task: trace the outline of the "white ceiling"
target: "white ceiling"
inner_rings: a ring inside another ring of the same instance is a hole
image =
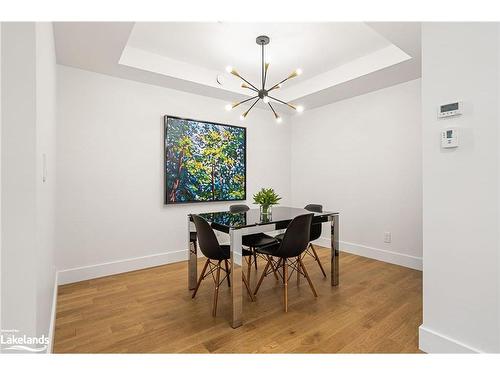
[[[276,97],[302,104],[310,108],[420,77],[420,24],[416,23],[195,23],[124,23],[91,22],[87,23],[54,23],[58,63],[125,78],[233,101],[245,98],[251,93],[239,87],[239,80],[223,71],[226,65],[233,65],[241,75],[253,82],[260,82],[261,49],[254,41],[257,35],[269,35],[271,42],[266,48],[266,60],[270,61],[269,83],[274,83],[286,77],[297,67],[302,68],[305,73],[276,92]],[[223,77],[223,85],[218,84],[216,79],[218,75]]]
[[[269,74],[270,81],[278,81],[289,75],[294,69],[301,67],[305,73],[295,81],[310,78],[350,61],[388,46],[392,44],[363,23],[219,23],[156,23],[140,22],[135,24],[128,41],[126,45],[197,66],[222,72],[225,66],[232,65],[246,78],[253,82],[258,82],[261,78],[261,47],[256,44],[255,40],[258,35],[267,35],[271,37],[271,43],[265,47],[266,61],[272,62]]]

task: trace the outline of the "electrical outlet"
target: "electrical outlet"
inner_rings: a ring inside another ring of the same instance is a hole
[[[387,243],[391,243],[392,239],[392,237],[391,232],[385,232],[384,235],[384,242]]]

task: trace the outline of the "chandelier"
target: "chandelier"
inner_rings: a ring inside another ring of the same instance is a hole
[[[241,87],[247,89],[254,91],[254,96],[236,103],[226,105],[225,109],[229,111],[237,107],[242,104],[253,101],[250,107],[240,116],[240,120],[244,120],[255,105],[261,100],[271,108],[277,122],[281,123],[282,119],[278,114],[270,101],[274,101],[285,105],[293,109],[298,112],[303,112],[304,108],[299,105],[295,105],[288,103],[270,95],[272,91],[278,89],[287,81],[298,76],[302,73],[302,69],[297,69],[284,79],[270,87],[266,89],[267,71],[268,73],[269,63],[265,62],[264,53],[265,45],[269,44],[270,38],[264,35],[256,37],[256,43],[262,47],[262,72],[261,81],[258,85],[254,85],[243,77],[231,66],[226,67],[226,71],[242,80]]]

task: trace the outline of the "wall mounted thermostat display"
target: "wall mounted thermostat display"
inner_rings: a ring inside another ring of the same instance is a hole
[[[443,130],[441,134],[441,147],[444,148],[451,148],[458,147],[458,134],[457,129],[453,128],[448,128],[444,130]]]
[[[443,118],[460,115],[462,114],[462,102],[455,102],[453,103],[445,104],[440,106],[438,109],[438,118]]]

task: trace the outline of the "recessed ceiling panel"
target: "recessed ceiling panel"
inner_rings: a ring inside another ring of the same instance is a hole
[[[222,72],[227,65],[231,65],[252,82],[258,82],[260,78],[261,47],[254,42],[258,35],[268,35],[272,41],[266,48],[266,60],[270,62],[269,81],[281,79],[300,66],[305,73],[291,84],[316,76],[345,63],[391,45],[392,44],[363,23],[176,23],[137,22],[134,27],[129,38],[127,46],[145,51],[202,68]]]
[[[420,23],[364,23],[360,22],[338,23],[218,23],[166,22],[162,23],[76,22],[54,22],[54,30],[58,63],[92,71],[231,101],[245,99],[250,93],[238,85],[242,82],[224,71],[229,64],[254,84],[260,81],[261,48],[254,42],[258,35],[268,35],[272,40],[266,48],[266,60],[270,62],[268,83],[272,84],[284,78],[297,68],[304,70],[301,76],[287,82],[275,95],[281,99],[305,105],[306,109],[384,87],[420,77]]]

